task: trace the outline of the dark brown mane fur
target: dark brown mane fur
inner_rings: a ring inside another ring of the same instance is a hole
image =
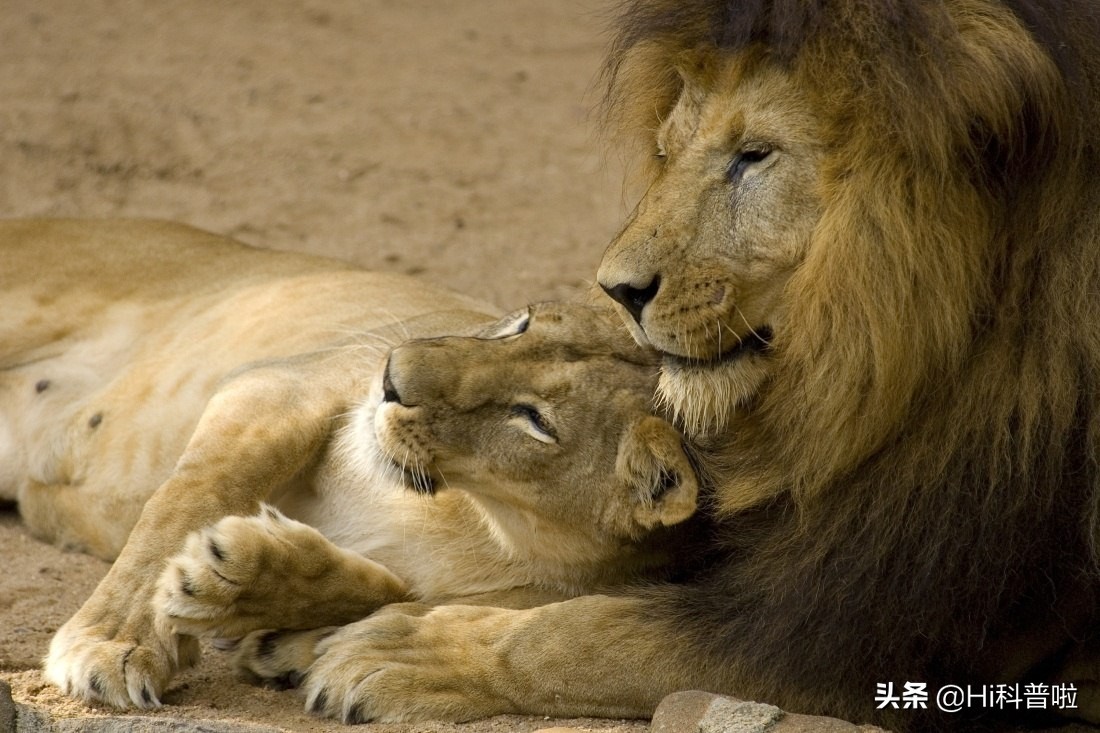
[[[824,215],[806,261],[791,283],[789,332],[776,334],[774,376],[755,408],[735,426],[724,450],[703,452],[718,506],[743,485],[773,486],[774,504],[723,518],[728,558],[658,605],[671,630],[717,665],[729,691],[796,709],[919,729],[959,721],[927,711],[874,711],[875,683],[925,682],[930,685],[1043,680],[1096,623],[1098,512],[1100,498],[1100,150],[1100,6],[1091,0],[943,0],[747,0],[743,2],[639,0],[625,4],[607,66],[609,119],[626,135],[652,146],[652,132],[677,99],[685,72],[716,57],[778,65],[792,74],[819,110],[829,152],[823,175]]]

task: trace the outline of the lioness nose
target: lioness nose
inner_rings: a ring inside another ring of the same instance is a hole
[[[601,283],[601,286],[608,295],[626,308],[636,322],[640,323],[643,310],[647,304],[653,300],[659,289],[661,281],[660,275],[656,275],[648,284],[640,288],[627,283],[622,283],[612,286],[607,286]]]
[[[401,404],[400,396],[393,383],[390,376],[390,370],[392,354],[387,360],[383,376],[382,384],[383,392],[383,402],[393,402]]]

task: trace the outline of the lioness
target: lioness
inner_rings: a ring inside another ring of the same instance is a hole
[[[180,225],[144,222],[0,222],[0,308],[0,457],[5,468],[0,496],[15,498],[30,529],[43,538],[117,560],[94,594],[54,638],[46,663],[46,676],[71,694],[120,706],[155,706],[174,672],[198,658],[193,632],[233,637],[264,627],[306,628],[353,620],[389,601],[474,596],[508,606],[567,596],[628,577],[658,558],[639,541],[654,529],[684,521],[695,509],[697,485],[675,430],[650,413],[654,363],[594,308],[543,304],[498,321],[486,306],[400,276],[364,272],[334,261],[254,249]],[[258,508],[266,499],[313,528]],[[407,491],[443,491],[429,503]],[[386,354],[395,338],[417,339]],[[459,330],[476,336],[442,338]],[[271,565],[282,573],[273,586]]]

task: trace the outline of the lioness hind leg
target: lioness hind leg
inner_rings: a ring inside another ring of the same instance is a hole
[[[135,501],[132,507],[120,506],[118,502],[110,502],[101,492],[89,491],[88,485],[46,484],[27,481],[17,498],[20,515],[27,527],[36,537],[70,550],[86,552],[106,560],[113,560],[121,550],[131,529],[136,522],[142,503]]]
[[[229,516],[189,536],[183,551],[170,560],[159,581],[155,604],[159,621],[178,633],[236,638],[264,628],[303,629],[358,620],[386,603],[407,599],[405,584],[378,563],[338,547],[312,527],[289,519],[268,505],[258,515],[249,517]]]
[[[269,630],[254,632],[243,638],[237,646],[233,660],[234,666],[241,675],[253,681],[280,689],[296,688],[300,685],[306,673],[318,656],[317,650],[318,644],[337,630],[336,626],[301,631]]]

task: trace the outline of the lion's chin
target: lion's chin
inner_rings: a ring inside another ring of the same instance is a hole
[[[689,361],[674,357],[666,358],[661,367],[657,391],[659,405],[670,414],[690,438],[702,439],[723,433],[737,410],[745,407],[760,390],[767,376],[767,357],[758,351],[747,351],[732,359],[724,359],[711,362]]]

